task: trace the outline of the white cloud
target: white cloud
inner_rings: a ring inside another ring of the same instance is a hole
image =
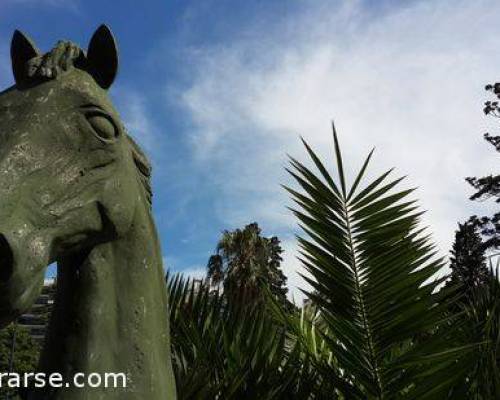
[[[181,271],[184,277],[189,277],[189,278],[198,280],[199,279],[204,279],[206,276],[206,269],[201,267],[195,266],[187,268]]]
[[[286,239],[288,240],[283,240],[281,244],[284,251],[283,256],[282,268],[287,278],[287,285],[289,289],[288,295],[289,299],[299,306],[301,306],[305,297],[304,293],[300,289],[309,291],[313,289],[304,281],[300,274],[306,274],[300,263],[299,259],[297,258],[298,252],[298,246],[296,241],[292,239]]]
[[[159,130],[152,121],[152,117],[148,111],[148,107],[146,99],[143,95],[130,88],[121,86],[113,89],[112,96],[121,115],[125,127],[127,131],[138,143],[148,156],[151,156],[153,164],[157,163],[163,154],[161,143],[161,139],[158,135]]]
[[[184,266],[180,259],[176,257],[172,256],[164,256],[163,259],[163,263],[164,269],[169,271],[171,275],[174,274],[181,273],[184,277],[194,279],[202,279],[206,277],[206,268],[202,266],[198,265],[194,265]]]
[[[500,57],[498,50],[500,7],[493,1],[450,1],[421,1],[390,11],[371,10],[362,2],[311,2],[308,11],[257,33],[262,27],[254,27],[254,34],[235,42],[197,50],[190,61],[196,65],[192,85],[183,92],[182,101],[195,129],[191,139],[196,157],[210,172],[209,177],[220,191],[216,206],[217,213],[231,226],[256,219],[264,228],[282,232],[288,231],[294,222],[284,210],[286,196],[277,185],[289,181],[283,171],[286,152],[305,160],[297,135],[302,134],[325,158],[332,159],[330,120],[335,118],[349,172],[358,167],[371,146],[378,147],[371,169],[378,173],[394,165],[400,175],[409,175],[407,185],[419,187],[417,194],[423,207],[430,210],[424,219],[433,232],[443,254],[449,249],[456,223],[474,213],[489,213],[492,207],[467,201],[471,192],[463,178],[469,175],[481,175],[495,170],[497,159],[494,150],[484,143],[481,136],[492,123],[481,114],[482,103],[487,97],[482,86],[500,78]]]

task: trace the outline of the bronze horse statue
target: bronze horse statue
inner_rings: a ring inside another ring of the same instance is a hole
[[[30,399],[107,399],[176,400],[175,385],[171,362],[167,294],[159,242],[151,210],[150,164],[141,150],[127,133],[106,92],[116,77],[118,59],[116,43],[109,29],[103,25],[93,33],[86,52],[72,42],[61,41],[48,53],[42,54],[28,37],[18,31],[14,33],[11,45],[11,56],[15,85],[0,93],[0,327],[5,326],[30,307],[40,292],[47,266],[56,261],[58,266],[57,291],[55,303],[39,365],[39,373],[61,373],[67,384],[60,388],[28,388],[23,397]],[[71,383],[76,373],[126,373],[128,380],[126,388],[79,388]]]

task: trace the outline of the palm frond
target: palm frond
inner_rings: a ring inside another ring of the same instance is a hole
[[[413,338],[443,323],[444,307],[434,295],[441,281],[434,278],[444,265],[443,260],[437,257],[431,239],[420,226],[420,212],[414,200],[408,200],[414,189],[395,191],[403,177],[386,182],[391,170],[376,179],[363,185],[363,177],[373,152],[368,155],[352,186],[348,186],[344,173],[342,155],[335,127],[333,133],[339,185],[308,144],[303,142],[319,174],[291,157],[289,171],[303,191],[287,188],[299,208],[292,209],[307,237],[299,237],[302,262],[310,277],[306,279],[314,290],[307,294],[319,310],[326,327],[322,335],[338,363],[337,367],[345,374],[343,395],[358,398],[390,399],[414,389],[420,379],[416,369],[411,377],[402,369],[401,362],[411,354],[413,361],[430,349],[420,351]],[[455,353],[433,367],[442,372],[457,357]]]
[[[167,277],[170,301],[170,313],[173,361],[179,399],[230,399],[296,400],[328,398],[332,397],[318,397],[324,388],[319,385],[317,374],[308,358],[295,341],[291,341],[284,326],[271,317],[262,304],[241,306],[246,303],[243,298],[230,304],[220,291],[211,289],[209,283],[201,282],[194,285],[192,281],[181,276]]]

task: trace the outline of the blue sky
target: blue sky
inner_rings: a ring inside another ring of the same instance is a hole
[[[470,192],[462,177],[493,171],[498,166],[494,151],[483,142],[482,133],[496,125],[481,114],[485,83],[500,80],[500,53],[498,49],[500,6],[494,1],[293,1],[245,1],[241,0],[185,1],[2,0],[0,7],[0,86],[5,87],[13,83],[7,54],[13,29],[19,28],[33,38],[40,49],[47,51],[60,39],[70,39],[85,47],[95,28],[103,22],[111,26],[120,48],[120,74],[110,92],[131,134],[143,145],[154,164],[154,211],[167,265],[175,270],[200,275],[223,229],[232,229],[257,220],[267,235],[279,235],[286,250],[284,266],[294,293],[302,283],[297,274],[301,267],[295,259],[295,222],[286,209],[289,202],[279,183],[290,182],[284,171],[287,153],[305,160],[298,136],[302,135],[326,158],[331,160],[330,120],[335,119],[350,170],[354,169],[373,145],[377,148],[372,170],[375,174],[395,165],[401,175],[409,174],[408,185],[419,187],[417,195],[423,208],[429,210],[425,218],[443,255],[449,250],[456,223],[471,214],[492,212],[492,204],[475,204],[466,200]]]

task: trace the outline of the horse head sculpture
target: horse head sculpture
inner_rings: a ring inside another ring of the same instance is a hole
[[[58,265],[58,280],[55,304],[39,366],[40,372],[60,372],[69,384],[61,388],[29,389],[28,399],[175,399],[175,386],[171,364],[166,290],[159,243],[151,212],[150,164],[144,154],[127,133],[106,92],[114,81],[118,66],[118,55],[115,41],[109,29],[103,25],[97,29],[90,41],[86,52],[72,42],[61,41],[48,53],[42,54],[28,37],[18,31],[14,33],[11,45],[11,56],[15,85],[0,93],[0,326],[4,326],[30,307],[40,292],[47,266],[56,261]],[[81,389],[71,383],[76,373],[101,373],[124,372],[129,378],[128,387],[122,390],[105,388]]]

